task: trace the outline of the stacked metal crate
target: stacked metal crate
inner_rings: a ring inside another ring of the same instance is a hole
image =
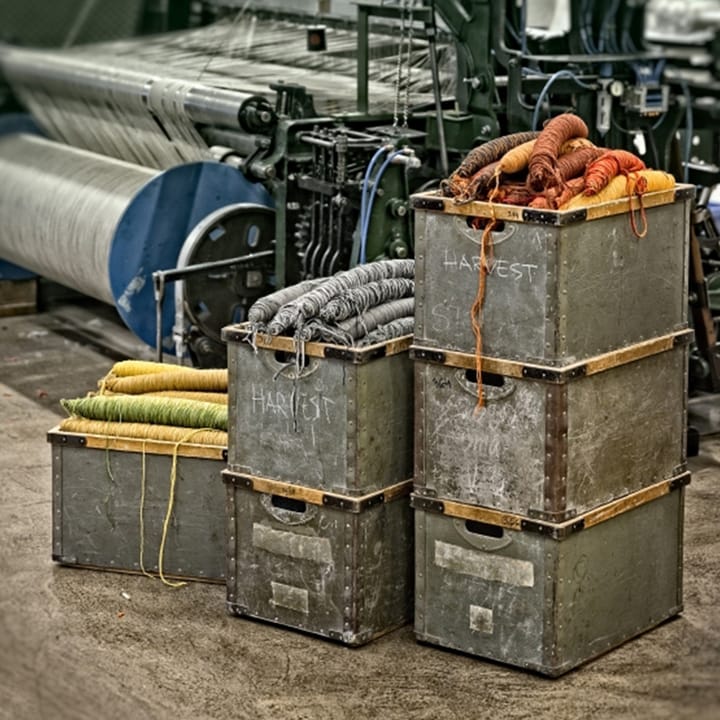
[[[62,564],[93,569],[155,574],[175,580],[204,580],[220,583],[225,581],[224,544],[224,496],[217,480],[226,464],[227,453],[224,447],[194,443],[191,439],[182,443],[150,439],[72,432],[55,428],[47,434],[52,447],[53,543],[53,560]]]
[[[261,619],[328,637],[350,645],[360,645],[412,619],[413,552],[412,513],[409,502],[413,456],[412,363],[409,358],[410,336],[357,349],[312,342],[303,344],[302,355],[292,338],[253,334],[248,325],[226,327],[229,364],[229,468],[224,473],[227,490],[227,605],[231,613]]]
[[[415,629],[418,639],[557,676],[681,611],[683,486],[687,483],[685,436],[688,344],[686,287],[692,188],[681,186],[672,191],[644,196],[648,235],[639,239],[630,227],[627,199],[575,212],[551,212],[482,203],[459,205],[433,194],[415,195],[416,287],[415,357],[416,414],[415,486],[416,554]],[[470,310],[477,293],[483,226],[494,220],[482,320],[481,380],[485,406],[477,409],[478,381]]]

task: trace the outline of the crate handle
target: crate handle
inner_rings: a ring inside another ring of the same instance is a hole
[[[512,538],[505,532],[504,528],[500,526],[468,519],[454,518],[454,525],[456,530],[463,540],[477,549],[489,552],[497,551],[506,547],[512,542]]]
[[[271,494],[271,503],[274,507],[297,513],[305,513],[307,509],[307,504],[305,501],[294,498]]]
[[[301,379],[309,376],[316,372],[320,365],[318,359],[303,355],[300,360],[300,369],[298,374],[298,362],[294,353],[280,350],[275,350],[269,352],[261,351],[260,355],[262,361],[265,365],[273,374],[273,379],[280,375],[290,380]]]
[[[318,510],[318,506],[306,502],[298,499],[279,495],[272,493],[262,493],[260,498],[261,504],[271,517],[277,521],[285,525],[300,525],[305,524],[311,521],[316,517]]]
[[[510,396],[514,392],[516,385],[512,379],[495,373],[483,372],[482,375],[483,394],[485,402],[495,402],[503,400]],[[456,380],[461,389],[477,399],[477,372],[473,369],[458,369],[455,374]]]
[[[465,216],[455,216],[454,220],[458,231],[476,245],[481,246],[483,230],[470,227]],[[491,231],[492,243],[494,247],[509,239],[515,234],[519,226],[516,224],[503,221],[498,221],[499,230]]]

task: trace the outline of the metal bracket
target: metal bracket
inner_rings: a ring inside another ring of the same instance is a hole
[[[547,367],[529,366],[522,367],[522,374],[525,378],[545,381],[555,383],[562,383],[574,379],[585,376],[587,372],[587,366],[583,364],[574,367],[568,370],[555,370]]]
[[[62,445],[70,447],[82,447],[86,445],[87,441],[86,437],[82,435],[70,434],[65,434],[54,432],[49,432],[47,435],[47,441],[54,445]]]
[[[348,361],[355,365],[365,364],[371,360],[384,357],[387,350],[386,345],[384,345],[363,351],[351,348],[345,349],[341,347],[331,345],[324,347],[323,352],[324,356],[329,359],[338,359]]]
[[[687,471],[679,476],[672,479],[669,483],[669,487],[670,491],[678,489],[687,485],[691,482],[691,473]]]
[[[439,364],[445,364],[446,355],[443,351],[426,349],[427,348],[421,348],[411,347],[410,352],[410,359],[419,360],[431,362]]]
[[[420,209],[438,211],[443,211],[445,206],[443,199],[439,198],[430,198],[422,196],[415,196],[411,198],[412,207],[416,209]]]
[[[222,474],[224,483],[227,484],[252,490],[253,488],[253,482],[252,477],[235,473],[223,472]]]
[[[587,216],[587,209],[580,209],[569,212],[545,211],[526,208],[522,212],[522,218],[524,222],[537,223],[556,226],[563,226],[586,221]]]
[[[556,540],[563,540],[572,534],[580,531],[584,529],[585,524],[582,518],[574,523],[566,525],[555,525],[531,520],[523,518],[521,522],[521,530],[536,533],[550,538]]]
[[[410,503],[412,508],[442,514],[444,513],[444,503],[441,501],[433,498],[423,497],[413,494],[411,497]]]

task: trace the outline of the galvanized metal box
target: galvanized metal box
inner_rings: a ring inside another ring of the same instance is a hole
[[[431,193],[414,196],[415,222],[416,289],[415,340],[420,345],[474,353],[475,341],[471,328],[470,311],[477,294],[482,231],[472,225],[496,217],[482,317],[482,353],[487,356],[561,366],[687,327],[687,295],[689,227],[694,188],[679,185],[677,189],[644,195],[648,234],[640,239],[633,234],[629,220],[627,199],[572,212],[540,211],[529,208],[475,202],[461,205]],[[638,211],[636,198],[632,206]]]
[[[362,645],[412,619],[413,545],[412,510],[409,503],[411,480],[362,497],[332,495],[316,489],[239,474],[227,470],[224,475],[227,484],[228,528],[227,608],[237,615],[260,619],[330,638],[351,646]]]
[[[221,473],[226,464],[225,448],[188,443],[180,445],[170,442],[70,433],[54,429],[47,436],[52,448],[53,530],[53,559],[61,564],[106,570],[159,573],[160,546],[164,535],[162,571],[165,577],[223,582],[225,574],[225,497]],[[166,533],[163,529],[169,506],[174,455],[176,464],[173,498]]]
[[[246,325],[225,328],[223,337],[228,341],[229,383],[229,467],[239,472],[341,493],[365,494],[411,478],[413,459],[413,370],[408,351],[412,336],[357,349],[318,343],[304,343],[301,356],[296,355],[297,346],[291,337],[250,336]]]
[[[689,331],[682,331],[559,369],[484,358],[482,364],[484,407],[476,409],[478,390],[474,356],[414,346],[416,360],[416,410],[415,481],[417,493],[484,506],[554,522],[562,521],[653,483],[673,476],[685,469],[686,441],[687,367]]]
[[[668,619],[682,611],[683,513],[683,485],[689,481],[689,473],[645,489],[562,525],[550,525],[477,507],[413,497],[416,514],[415,630],[417,639],[556,677]]]

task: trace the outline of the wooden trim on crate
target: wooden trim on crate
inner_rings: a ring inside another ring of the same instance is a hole
[[[177,443],[172,441],[121,437],[106,435],[83,434],[64,432],[57,427],[48,432],[47,439],[53,445],[125,452],[145,453],[146,454],[187,457],[227,461],[227,448],[219,446],[198,444],[190,442]]]
[[[523,518],[521,516],[484,507],[466,504],[451,500],[425,496],[414,492],[411,496],[411,505],[415,509],[446,515],[450,517],[486,523],[492,525],[496,525],[506,529],[521,530]]]
[[[411,505],[415,509],[438,513],[451,517],[481,522],[511,530],[534,532],[559,541],[563,540],[575,533],[606,521],[663,496],[690,483],[690,473],[686,472],[680,475],[660,482],[617,499],[563,523],[550,523],[483,507],[470,505],[450,500],[428,497],[415,493],[411,495]]]
[[[268,494],[277,495],[302,501],[315,505],[327,507],[353,513],[359,513],[374,505],[391,502],[410,494],[412,490],[413,480],[407,480],[368,494],[360,496],[350,496],[333,493],[329,493],[324,490],[242,473],[227,469],[222,472],[223,478],[225,483],[245,488],[257,492]]]
[[[360,347],[345,346],[314,341],[302,342],[303,352],[305,356],[329,359],[338,359],[348,361],[354,364],[363,364],[377,358],[395,355],[407,351],[412,343],[413,335],[407,335],[401,337],[376,343],[372,345]],[[251,343],[260,348],[295,354],[299,346],[299,341],[289,336],[273,336],[258,332],[253,334],[250,323],[243,323],[238,325],[229,327],[223,329],[223,338],[227,341],[233,341]]]
[[[450,214],[477,217],[493,218],[497,220],[523,222],[559,226],[567,225],[635,211],[640,208],[640,202],[637,196],[622,198],[597,205],[593,205],[568,211],[548,210],[538,210],[526,207],[479,201],[457,203],[451,198],[445,197],[436,191],[415,194],[411,198],[413,209],[435,211]],[[650,208],[683,200],[688,197],[688,185],[676,184],[675,188],[643,194],[642,199],[643,207]]]
[[[684,329],[595,356],[583,361],[563,366],[548,366],[483,356],[482,361],[482,369],[487,372],[519,379],[531,379],[554,383],[563,383],[581,377],[592,375],[673,349],[675,346],[689,343],[693,336],[693,330]],[[412,345],[410,351],[412,359],[466,369],[476,369],[476,359],[473,354],[457,351]]]
[[[584,528],[591,527],[668,494],[673,491],[690,483],[691,475],[689,471],[678,476],[655,484],[637,491],[586,513],[582,517]]]

